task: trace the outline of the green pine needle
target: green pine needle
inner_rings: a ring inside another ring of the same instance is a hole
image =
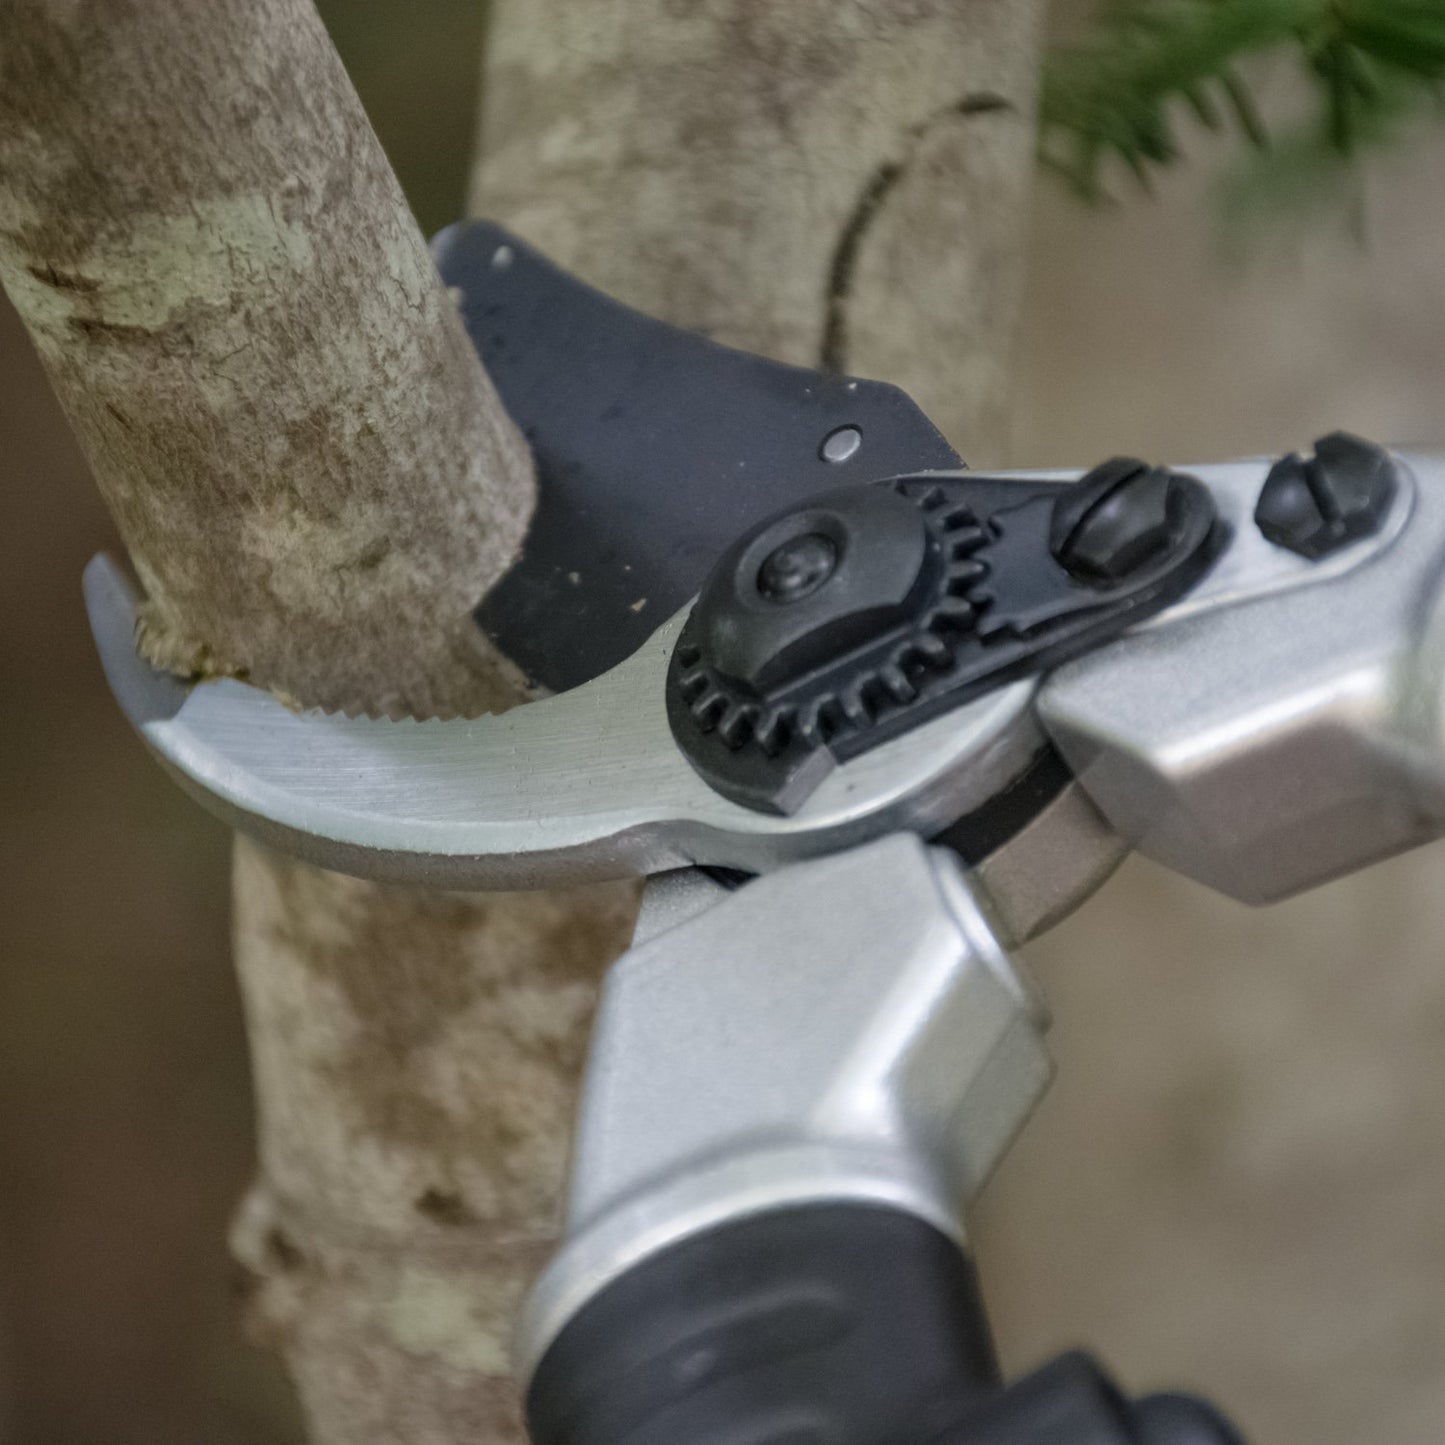
[[[1341,172],[1363,152],[1392,142],[1410,117],[1438,99],[1445,84],[1445,0],[1106,0],[1085,43],[1053,50],[1046,65],[1041,106],[1042,162],[1088,202],[1106,199],[1109,170],[1121,166],[1147,189],[1154,173],[1180,159],[1177,126],[1186,113],[1211,130],[1234,129],[1260,155],[1240,191],[1279,183],[1282,163],[1312,183]],[[1315,91],[1314,114],[1299,130],[1272,141],[1237,67],[1252,56],[1286,52],[1297,54]]]

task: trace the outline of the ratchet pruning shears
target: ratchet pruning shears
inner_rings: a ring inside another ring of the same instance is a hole
[[[962,1212],[1049,1082],[1042,1007],[1004,952],[1068,914],[1132,848],[1245,902],[1277,900],[1444,833],[1445,464],[1335,432],[1308,454],[1178,470],[1119,457],[1083,473],[971,473],[909,398],[891,386],[784,366],[663,325],[590,290],[496,227],[477,222],[443,232],[435,255],[504,403],[535,448],[540,503],[521,556],[478,611],[478,626],[550,696],[497,717],[418,722],[300,713],[234,679],[193,686],[150,669],[133,647],[134,594],[103,557],[85,575],[92,624],[112,691],[153,752],[207,808],[270,844],[346,873],[460,889],[520,888],[648,874],[637,939],[606,982],[584,1088],[564,1244],[532,1294],[517,1339],[531,1434],[538,1445],[1206,1445],[1240,1438],[1210,1407],[1182,1395],[1127,1400],[1086,1355],[1067,1355],[1005,1388],[963,1243]]]

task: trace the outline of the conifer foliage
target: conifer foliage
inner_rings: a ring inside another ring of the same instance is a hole
[[[1211,130],[1233,129],[1256,151],[1250,186],[1256,191],[1282,181],[1296,190],[1340,171],[1366,150],[1396,139],[1407,122],[1440,100],[1445,79],[1445,0],[1105,0],[1085,40],[1054,49],[1045,72],[1041,115],[1043,162],[1086,201],[1106,198],[1110,166],[1120,163],[1147,188],[1154,172],[1180,158],[1179,123],[1190,114]],[[1310,83],[1309,113],[1278,136],[1269,134],[1240,68],[1245,61],[1271,53],[1290,54],[1301,64]]]

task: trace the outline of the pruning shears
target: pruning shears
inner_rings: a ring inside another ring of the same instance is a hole
[[[1282,898],[1445,833],[1445,463],[1335,432],[1306,454],[1181,469],[1117,457],[1084,472],[976,474],[896,387],[780,365],[663,325],[586,288],[500,228],[477,222],[442,233],[436,259],[501,396],[537,454],[541,501],[521,556],[479,610],[477,624],[551,696],[496,718],[413,722],[299,712],[235,679],[193,685],[152,670],[134,650],[134,593],[104,557],[86,571],[87,602],[107,679],[131,722],[181,784],[228,823],[315,863],[363,876],[471,890],[648,876],[635,945],[611,970],[598,1017],[574,1150],[566,1239],[528,1302],[516,1349],[537,1445],[1043,1445],[1220,1445],[1240,1438],[1210,1406],[1180,1395],[1127,1400],[1086,1355],[1067,1355],[1009,1386],[1000,1379],[963,1234],[962,1213],[1050,1081],[1043,1006],[1005,952],[1076,908],[1131,849],[1252,904]]]

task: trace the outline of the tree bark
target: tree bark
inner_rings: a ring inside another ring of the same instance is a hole
[[[531,509],[530,464],[472,352],[378,144],[310,0],[12,0],[0,15],[0,279],[29,330],[147,590],[141,641],[154,661],[184,673],[241,676],[309,704],[420,713],[483,709],[515,694],[516,678],[499,660],[468,657],[468,612],[517,551]]]
[[[145,639],[153,657],[191,671],[243,673],[302,701],[428,712],[499,705],[516,683],[495,657],[475,673],[458,665],[458,619],[514,548],[528,495],[516,451],[439,295],[376,149],[304,0],[21,0],[5,36],[3,275],[36,335],[152,595]],[[498,0],[476,203],[599,285],[663,317],[775,356],[885,377],[909,388],[975,461],[1001,461],[1006,371],[1020,277],[1038,39],[1037,0],[708,0]],[[567,1129],[598,975],[630,931],[631,887],[466,898],[370,887],[239,845],[236,938],[260,1104],[261,1177],[236,1223],[235,1247],[253,1275],[252,1316],[288,1358],[318,1443],[444,1445],[519,1438],[506,1343],[515,1302],[550,1247],[564,1169]],[[105,197],[88,226],[56,215],[63,176],[72,189]],[[59,75],[67,98],[63,127],[45,111]],[[181,158],[146,168],[174,132],[182,132]],[[101,278],[101,290],[70,296],[69,278]],[[110,134],[119,128],[127,161],[116,170]]]
[[[502,220],[569,268],[631,304],[726,342],[804,365],[825,366],[902,384],[974,464],[1003,460],[1015,321],[1023,278],[1025,207],[1032,167],[1034,103],[1042,5],[1032,0],[717,0],[682,6],[672,0],[495,0],[473,208]]]
[[[534,496],[529,458],[479,366],[400,191],[310,0],[19,0],[0,13],[0,278],[31,333],[148,592],[140,641],[155,662],[192,675],[238,675],[304,703],[394,713],[475,713],[519,700],[520,676],[479,643],[469,613],[520,545]],[[253,1317],[285,1350],[321,1438],[417,1438],[404,1379],[346,1379],[348,1364],[368,1371],[371,1304],[393,1360],[413,1349],[464,1388],[428,1390],[421,1412],[474,1439],[502,1434],[503,1391],[469,1388],[504,1371],[503,1320],[480,1333],[460,1329],[411,1255],[456,1252],[485,1285],[492,1251],[520,1278],[537,1260],[466,1222],[545,1214],[565,1147],[567,1098],[592,977],[626,940],[632,888],[474,901],[379,889],[301,868],[242,845],[237,856],[238,958],[251,1021],[260,1111],[261,1177],[234,1234],[256,1277]],[[468,1036],[466,1004],[496,1013]],[[346,1422],[350,1399],[368,1422],[354,1432]]]

